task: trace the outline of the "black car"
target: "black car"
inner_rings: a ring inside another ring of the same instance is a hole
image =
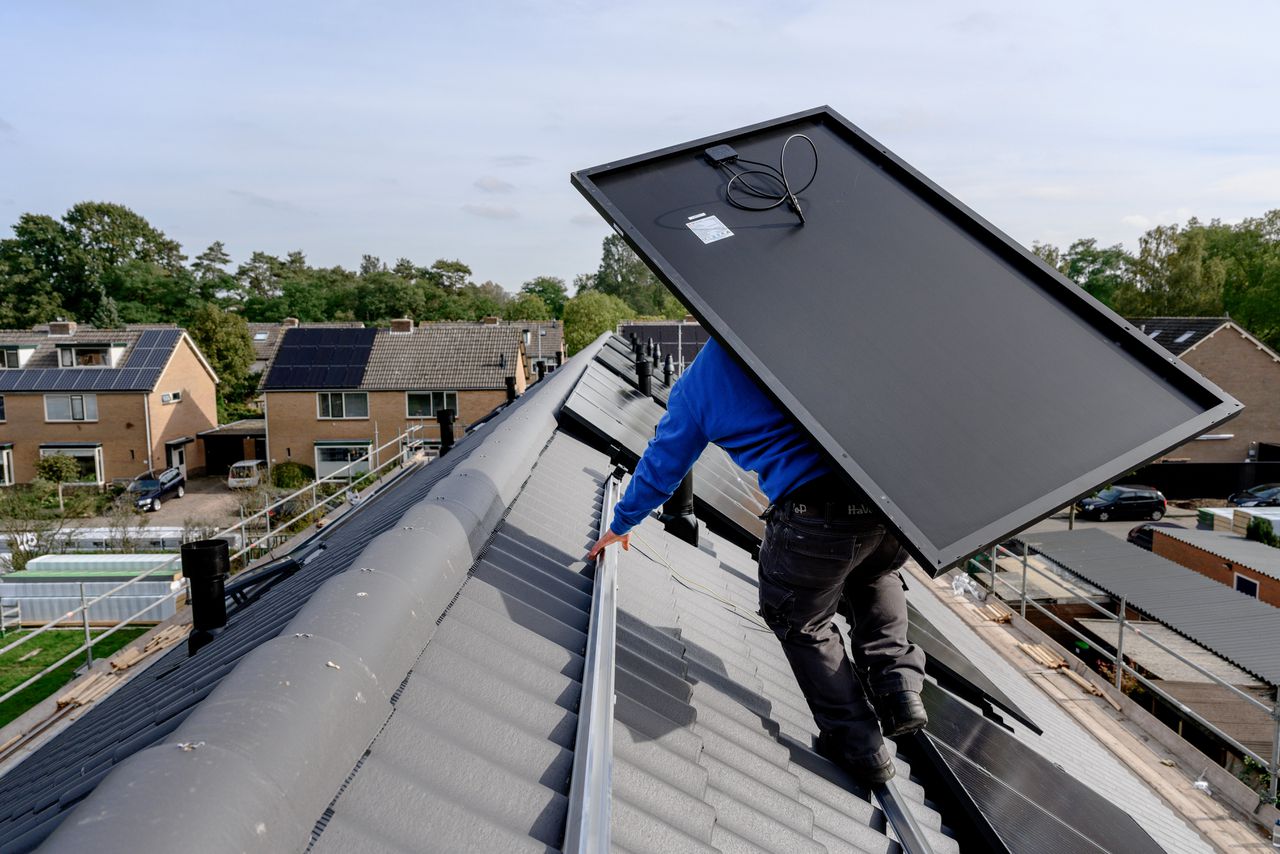
[[[1256,506],[1280,506],[1280,484],[1270,483],[1252,487],[1244,491],[1233,494],[1227,499],[1230,504],[1243,507]]]
[[[181,498],[185,495],[185,479],[178,468],[169,468],[159,473],[147,472],[135,478],[128,486],[128,492],[137,509],[154,511],[160,509],[163,499],[170,496]]]
[[[1167,503],[1164,496],[1157,490],[1151,487],[1139,486],[1112,486],[1103,490],[1096,495],[1082,500],[1076,505],[1078,514],[1084,518],[1096,519],[1100,521],[1107,521],[1111,519],[1150,519],[1154,521],[1161,519],[1167,510]]]
[[[1154,528],[1170,528],[1185,529],[1185,526],[1169,522],[1148,522],[1132,528],[1127,535],[1127,542],[1149,551],[1153,549]]]

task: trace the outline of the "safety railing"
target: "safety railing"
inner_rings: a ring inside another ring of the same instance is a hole
[[[407,465],[412,458],[408,450],[418,438],[421,426],[415,425],[321,479],[273,501],[261,510],[229,527],[212,534],[211,538],[228,537],[238,533],[242,547],[231,555],[232,559],[250,556],[298,519],[306,517],[322,506],[336,506],[367,475],[379,477],[378,473],[397,465]],[[0,695],[0,704],[17,695],[46,676],[83,654],[89,667],[93,664],[93,647],[167,602],[185,594],[188,585],[181,584],[93,637],[91,630],[90,610],[99,603],[129,590],[134,585],[154,578],[156,574],[165,570],[176,571],[180,556],[175,555],[163,564],[152,567],[92,598],[86,596],[84,583],[79,584],[81,604],[0,648],[0,657],[49,632],[75,626],[77,616],[85,637],[84,643],[16,686]],[[273,533],[270,520],[271,512],[310,492],[311,504],[276,525]],[[267,518],[267,534],[251,541],[248,525],[258,518]],[[346,486],[331,494],[319,496],[318,486],[346,479]],[[396,453],[381,457],[392,445],[397,448]],[[356,469],[364,463],[365,470]]]
[[[611,787],[616,638],[617,546],[610,546],[597,556],[570,790],[564,850],[568,854],[604,854],[610,850]],[[603,535],[608,529],[618,497],[620,482],[616,474],[606,481],[602,499],[599,534]]]
[[[988,554],[991,565],[985,567],[975,556],[968,560],[966,566],[974,566],[989,576],[989,589],[998,595],[997,586],[1003,585],[1015,593],[1019,602],[1020,616],[1025,619],[1028,607],[1032,607],[1074,637],[1089,644],[1099,655],[1113,663],[1115,688],[1122,691],[1123,679],[1126,674],[1240,753],[1268,769],[1270,776],[1269,797],[1275,802],[1280,781],[1280,687],[1276,687],[1275,705],[1270,705],[1224,680],[1142,630],[1142,624],[1126,618],[1128,605],[1125,597],[1113,597],[1119,600],[1115,614],[1103,607],[1077,585],[1062,576],[1031,565],[1029,545],[1024,542],[1021,555],[997,544]],[[1152,681],[1124,662],[1124,642],[1126,631],[1140,637],[1219,686],[1225,688],[1252,706],[1264,712],[1275,721],[1272,756],[1265,759],[1178,699],[1160,688],[1157,681]],[[1027,595],[1028,573],[1034,573],[1066,588],[1094,610],[1117,624],[1116,652],[1112,653],[1095,645],[1093,640]],[[1021,561],[1021,578],[1019,587],[999,577],[997,562],[1001,555]]]

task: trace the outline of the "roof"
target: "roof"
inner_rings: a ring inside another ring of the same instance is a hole
[[[1149,318],[1131,318],[1127,320],[1144,334],[1173,354],[1179,356],[1231,321],[1226,317],[1151,317]]]
[[[230,436],[251,437],[265,436],[266,428],[266,418],[254,418],[252,419],[242,419],[205,431],[201,431],[198,435],[202,437],[219,436],[232,437]]]
[[[457,390],[504,389],[506,378],[515,375],[518,368],[524,326],[462,322],[433,322],[419,325],[410,333],[400,335],[380,328],[370,356],[367,373],[361,388],[372,390],[446,389]]]
[[[1280,647],[1280,622],[1275,608],[1096,528],[1071,531],[1025,533],[1018,537],[1030,547],[1072,573],[1116,597],[1124,596],[1129,606],[1203,646],[1273,686],[1280,685],[1280,658],[1273,652]]]
[[[0,391],[152,391],[179,342],[185,338],[212,376],[212,371],[184,331],[178,327],[130,326],[124,328],[103,330],[79,326],[73,334],[54,336],[36,330],[0,330],[0,348],[15,345],[21,347],[34,345],[34,350],[24,368],[0,370]],[[118,367],[59,368],[59,348],[75,345],[123,345]]]
[[[711,337],[696,320],[639,320],[637,321],[623,321],[618,328],[619,334],[628,341],[633,333],[643,346],[651,339],[661,348],[662,356],[671,355],[679,367],[691,363],[703,346]]]
[[[446,322],[422,324],[403,334],[386,329],[319,328],[303,327],[289,330],[282,337],[274,358],[264,372],[263,391],[304,390],[332,388],[373,391],[444,390],[501,390],[518,369],[525,327],[503,324]]]
[[[195,655],[171,651],[0,780],[0,849],[22,853],[47,840],[43,850],[218,851],[260,850],[371,851],[465,850],[556,851],[563,840],[594,575],[581,559],[601,523],[602,485],[613,469],[607,448],[563,429],[559,416],[595,355],[590,347],[434,462],[412,471],[325,531],[325,549],[311,545],[290,577],[232,615],[228,628]],[[697,548],[668,535],[655,517],[638,526],[629,552],[620,552],[612,768],[612,847],[629,852],[715,851],[890,852],[901,850],[876,800],[812,750],[813,723],[776,640],[755,615],[758,597],[752,554],[709,530]],[[1083,731],[1061,710],[1041,738],[1015,720],[1000,727],[934,684],[925,693],[940,730],[922,740],[967,779],[1016,852],[1034,850],[1040,833],[1054,832],[1060,851],[1155,851],[1151,836],[1175,853],[1209,850],[1168,808],[1099,746],[1079,746]],[[902,802],[935,852],[950,854],[960,847],[939,810],[951,789],[919,771],[917,755],[897,758]],[[981,756],[1000,757],[1008,774],[1029,774],[1026,794],[984,768]],[[1050,751],[1059,738],[1090,761],[1064,758],[1069,774],[1029,745]],[[1017,704],[1049,702],[1023,678]],[[981,641],[938,621],[942,634],[970,646]],[[982,663],[983,671],[1005,680],[1012,666]],[[1079,782],[1091,775],[1096,787],[1110,786],[1106,799]],[[1081,810],[1064,831],[1062,811]],[[923,609],[931,594],[915,589]]]
[[[1171,529],[1159,528],[1158,533],[1212,554],[1236,566],[1248,567],[1280,581],[1280,549],[1234,534],[1219,532],[1188,529]]]

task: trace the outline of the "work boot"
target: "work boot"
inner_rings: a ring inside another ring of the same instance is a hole
[[[891,737],[907,734],[922,729],[928,722],[928,717],[919,692],[905,690],[876,697],[874,703],[884,736]]]
[[[830,760],[851,775],[858,783],[870,787],[884,783],[893,778],[896,772],[893,759],[882,744],[878,751],[869,755],[855,756],[844,749],[841,739],[834,734],[823,732],[815,739],[815,751],[820,755]]]

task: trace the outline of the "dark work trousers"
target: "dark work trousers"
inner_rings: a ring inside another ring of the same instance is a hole
[[[796,515],[784,504],[771,509],[759,561],[761,614],[778,637],[820,730],[855,758],[873,757],[882,762],[889,756],[862,681],[874,694],[923,689],[924,652],[906,640],[907,614],[903,580],[897,571],[907,557],[896,538],[871,514],[825,521]],[[831,620],[838,609],[850,620],[857,674],[848,658],[841,633]]]

